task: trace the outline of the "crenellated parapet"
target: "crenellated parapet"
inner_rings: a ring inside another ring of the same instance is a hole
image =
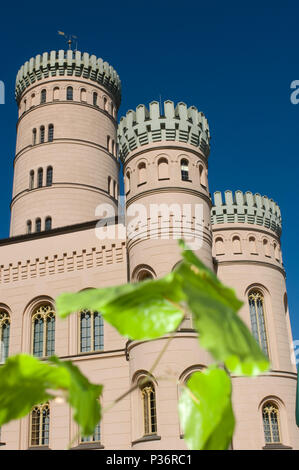
[[[77,51],[68,50],[68,51],[61,50],[55,51],[47,52],[32,58],[21,67],[17,75],[16,81],[15,96],[18,102],[24,90],[31,85],[40,80],[52,77],[67,76],[81,77],[85,79],[89,79],[102,85],[115,95],[118,106],[121,99],[121,82],[117,73],[114,68],[102,59],[90,54]]]
[[[208,158],[210,137],[209,128],[207,120],[203,113],[198,111],[196,107],[192,106],[188,108],[186,104],[181,102],[175,107],[173,102],[168,100],[164,102],[164,114],[160,109],[160,104],[156,101],[151,102],[148,110],[145,105],[141,104],[136,108],[136,111],[130,110],[127,112],[126,116],[121,118],[118,130],[118,136],[121,160],[125,160],[129,152],[148,144],[163,141],[175,141],[187,143],[200,149]]]
[[[243,193],[242,191],[236,191],[234,194],[231,190],[224,191],[224,199],[220,191],[214,192],[213,206],[211,212],[211,221],[212,225],[230,223],[243,223],[260,225],[270,229],[276,233],[279,237],[281,234],[281,215],[279,206],[271,199],[265,196],[261,196],[259,193],[254,194],[250,192]]]

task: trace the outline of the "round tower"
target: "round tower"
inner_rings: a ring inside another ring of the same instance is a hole
[[[164,113],[157,102],[151,102],[148,109],[143,105],[139,105],[135,111],[130,111],[121,119],[118,132],[120,154],[124,168],[127,215],[128,252],[130,281],[140,281],[150,277],[158,278],[172,271],[182,257],[176,240],[183,237],[189,245],[210,268],[212,268],[212,237],[210,221],[211,200],[209,194],[207,174],[210,136],[206,118],[193,106],[188,108],[185,103],[179,103],[175,108],[173,101],[164,101]],[[177,407],[179,393],[178,382],[182,383],[186,381],[191,373],[210,363],[211,359],[207,353],[199,348],[197,335],[192,328],[190,319],[186,319],[179,330],[171,341],[148,383],[137,387],[131,397],[132,423],[132,447],[138,449],[186,449],[179,423]],[[168,339],[164,337],[153,341],[130,341],[127,346],[127,355],[130,365],[131,385],[138,385],[152,366]]]
[[[130,110],[120,121],[118,133],[121,157],[124,167],[126,202],[127,211],[128,247],[131,280],[140,280],[146,277],[160,277],[171,271],[180,258],[177,239],[185,238],[208,266],[212,266],[211,248],[212,244],[210,221],[210,201],[207,175],[210,137],[208,124],[204,115],[193,106],[187,108],[186,104],[180,103],[175,107],[172,101],[164,101],[164,113],[160,108],[159,102],[151,102],[148,109],[142,104],[134,111]]]
[[[280,238],[281,232],[281,216],[279,207],[273,200],[259,194],[225,191],[223,198],[220,192],[214,193],[214,203],[211,214],[213,237],[213,255],[216,259],[217,275],[225,284],[234,288],[238,297],[245,302],[239,314],[271,361],[271,372],[253,379],[238,377],[233,378],[233,401],[237,424],[233,445],[237,449],[291,446],[298,449],[298,432],[294,420],[295,406],[296,370],[291,349],[292,337],[288,310],[284,268],[282,261]],[[277,433],[272,432],[267,424],[266,408],[277,409]]]
[[[119,163],[117,157],[116,143],[117,113],[121,96],[121,87],[118,75],[108,63],[87,53],[60,50],[38,55],[27,62],[19,70],[16,81],[16,99],[19,110],[16,151],[14,163],[14,173],[13,196],[11,204],[11,224],[10,235],[12,236],[95,220],[95,210],[98,204],[107,202],[117,207]]]

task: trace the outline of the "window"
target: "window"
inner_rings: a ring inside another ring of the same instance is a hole
[[[49,443],[49,436],[50,414],[50,409],[48,403],[43,405],[35,406],[32,410],[30,416],[30,446],[47,446]]]
[[[49,186],[51,186],[53,181],[53,169],[50,165],[47,169],[46,181],[46,185]]]
[[[38,232],[36,233],[41,232],[41,220],[42,219],[38,218],[36,220],[35,227],[35,231]]]
[[[168,167],[168,162],[166,158],[160,158],[158,161],[158,179],[160,180],[167,179],[169,178]]]
[[[257,252],[256,241],[255,237],[251,236],[250,238],[249,236],[249,243],[250,253],[253,254],[258,254]]]
[[[73,100],[73,88],[71,87],[67,87],[67,96],[66,94],[67,100]]]
[[[84,102],[88,101],[87,100],[87,94],[86,89],[81,89],[80,96],[80,100]]]
[[[83,310],[80,314],[80,352],[88,352],[102,350],[104,349],[104,326],[102,316],[98,312],[94,312],[87,310]]]
[[[32,224],[31,220],[28,220],[27,223],[27,234],[31,234],[32,232]]]
[[[32,328],[33,332],[32,345],[32,354],[37,357],[45,357],[53,355],[55,351],[55,313],[51,305],[41,305],[35,312],[32,317]]]
[[[45,220],[45,230],[47,231],[52,229],[52,221],[51,217],[47,217]]]
[[[38,176],[37,187],[40,188],[43,186],[43,170],[44,169],[40,168],[38,170]]]
[[[96,106],[97,106],[98,95],[95,91],[93,94],[93,105]]]
[[[46,127],[42,126],[40,128],[40,143],[44,143],[45,141],[45,128]]]
[[[181,160],[181,177],[182,181],[189,181],[189,174],[188,161],[186,159],[182,159],[184,160]]]
[[[59,88],[57,87],[55,87],[53,91],[53,101],[58,101],[59,99]]]
[[[30,171],[29,180],[29,188],[30,190],[34,188],[34,171],[32,170]]]
[[[48,142],[53,142],[54,134],[54,125],[52,124],[51,123],[48,127]]]
[[[141,393],[143,406],[144,428],[144,435],[151,435],[156,433],[157,431],[156,403],[155,389],[152,382],[148,382],[140,387]]]
[[[37,132],[35,127],[32,132],[32,145],[36,145],[36,138]]]
[[[138,164],[138,184],[140,185],[146,183],[146,164],[143,162],[142,162]]]
[[[276,404],[272,402],[267,402],[263,407],[262,411],[265,440],[266,444],[279,443],[281,442],[280,430],[279,419],[279,412],[278,408]]]
[[[224,243],[222,238],[221,237],[217,237],[215,241],[215,245],[216,255],[223,255],[225,253],[224,248]]]
[[[130,174],[129,170],[126,174],[126,180],[125,184],[126,190],[126,194],[130,191],[131,187],[130,189]]]
[[[95,428],[93,435],[85,437],[83,436],[81,436],[81,443],[92,442],[100,442],[101,440],[101,429],[100,424],[97,424],[97,426]]]
[[[5,361],[7,359],[9,351],[9,347],[10,327],[10,319],[9,314],[5,311],[0,311],[0,363]]]
[[[107,110],[107,99],[105,96],[103,99],[103,107],[106,112]]]
[[[110,153],[110,136],[107,136],[107,148]]]
[[[115,143],[113,139],[112,142],[112,147],[111,152],[114,156],[115,154]]]
[[[41,92],[41,100],[40,102],[41,104],[46,103],[46,89],[43,89]]]
[[[264,298],[263,294],[259,291],[251,291],[248,296],[249,304],[250,316],[252,331],[253,335],[261,347],[266,356],[269,356],[268,350],[268,346],[266,330],[265,322],[264,307]]]

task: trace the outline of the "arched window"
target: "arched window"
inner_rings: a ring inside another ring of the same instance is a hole
[[[47,217],[45,220],[45,230],[47,231],[52,229],[52,221],[51,217]]]
[[[40,102],[41,104],[46,103],[46,89],[43,89],[41,92],[41,98]]]
[[[221,255],[225,253],[224,248],[224,243],[222,238],[221,237],[217,237],[215,241],[215,245],[216,255]]]
[[[80,94],[80,100],[84,102],[88,101],[87,100],[87,94],[86,89],[81,89]]]
[[[53,91],[53,101],[58,101],[59,99],[59,88],[57,87],[55,87]]]
[[[37,187],[40,188],[43,186],[43,170],[44,169],[40,168],[38,170],[38,176]]]
[[[51,186],[53,181],[53,169],[50,165],[47,169],[46,180],[46,184],[47,186]]]
[[[184,160],[181,160],[181,177],[182,181],[189,181],[189,164],[187,160],[186,159],[182,159]]]
[[[130,186],[131,182],[130,181],[130,174],[129,170],[126,174],[126,185],[125,183],[126,189],[126,195],[130,190],[131,189]]]
[[[112,150],[111,151],[112,155],[115,155],[115,143],[113,139],[112,142]]]
[[[113,197],[116,199],[118,195],[117,194],[117,186],[116,181],[114,181],[113,186]]]
[[[51,123],[48,127],[48,142],[53,142],[54,134],[54,125],[52,124]]]
[[[39,218],[37,218],[35,224],[35,231],[38,232],[36,233],[41,232],[41,219]]]
[[[104,349],[104,325],[102,317],[99,313],[87,310],[80,311],[80,352],[88,352],[102,350]]]
[[[30,190],[34,188],[34,171],[32,170],[30,171],[29,180],[29,188]]]
[[[5,362],[8,356],[9,350],[10,325],[10,319],[9,314],[5,311],[0,311],[0,363]]]
[[[98,95],[95,91],[93,94],[93,105],[96,106],[97,106],[98,96]]]
[[[232,240],[233,246],[233,253],[236,254],[240,254],[242,253],[241,246],[241,242],[239,237],[238,236],[234,236]]]
[[[250,238],[249,236],[249,249],[251,254],[257,254],[256,240],[255,237],[251,236]]]
[[[263,239],[263,247],[265,256],[270,257],[269,244],[268,240],[267,239]]]
[[[169,179],[168,162],[169,161],[165,158],[160,158],[158,161],[158,179],[160,180]]]
[[[141,394],[143,407],[144,427],[144,435],[151,435],[157,433],[157,427],[156,404],[156,399],[155,388],[152,382],[148,382],[140,387]]]
[[[101,440],[101,430],[100,423],[98,423],[95,428],[93,435],[85,437],[81,436],[81,443],[92,442],[100,442]]]
[[[103,105],[104,111],[107,111],[107,99],[105,96],[103,99]]]
[[[142,162],[138,164],[138,184],[140,185],[146,183],[146,166],[145,162]]]
[[[111,140],[109,135],[108,137],[107,135],[107,148],[110,153],[110,140]]]
[[[265,322],[264,305],[264,297],[262,293],[258,290],[254,290],[249,293],[248,297],[250,314],[251,326],[253,335],[263,351],[266,356],[269,356],[267,338]]]
[[[45,141],[45,128],[46,127],[42,126],[40,128],[40,143],[44,143]]]
[[[262,411],[263,421],[264,432],[265,440],[266,444],[279,443],[281,442],[280,428],[279,419],[279,412],[278,408],[276,404],[272,402],[267,402],[263,407]]]
[[[199,175],[200,183],[203,187],[204,186],[203,181],[204,170],[202,165],[199,165]]]
[[[51,305],[41,305],[35,312],[32,317],[32,354],[37,357],[45,357],[53,355],[55,351],[55,313]]]
[[[67,86],[67,92],[66,96],[67,100],[73,100],[73,88],[69,86],[68,88]]]
[[[27,223],[27,234],[31,234],[32,232],[32,224],[31,220],[28,220]]]
[[[49,443],[49,437],[50,415],[50,409],[48,403],[43,405],[35,406],[32,410],[30,416],[30,446],[47,446]]]
[[[35,127],[32,132],[32,145],[36,145],[36,140],[37,132]]]

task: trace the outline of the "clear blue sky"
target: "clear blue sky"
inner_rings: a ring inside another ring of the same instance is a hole
[[[53,0],[49,3],[35,2],[9,2],[1,7],[0,47],[0,79],[6,83],[6,104],[0,106],[0,180],[1,188],[0,211],[0,239],[8,236],[10,215],[9,204],[11,199],[17,110],[14,100],[14,86],[17,70],[25,61],[38,53],[64,48],[64,42],[57,34],[57,30],[62,30],[79,36],[79,50],[93,53],[103,58],[116,68],[122,81],[123,93],[120,116],[129,109],[159,98],[185,102],[196,106],[206,114],[210,124],[212,139],[209,178],[211,192],[228,189],[258,192],[273,198],[280,206],[283,218],[282,250],[287,274],[287,284],[294,340],[299,338],[299,321],[297,313],[299,306],[297,282],[299,261],[298,257],[299,201],[298,193],[299,179],[298,147],[299,107],[290,103],[290,83],[299,78],[299,3],[294,1],[214,1],[190,0],[186,2],[171,0],[93,2],[63,2]]]

